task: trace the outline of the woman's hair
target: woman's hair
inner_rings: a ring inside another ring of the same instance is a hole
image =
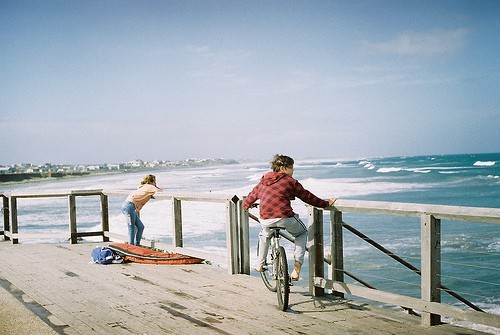
[[[141,185],[146,184],[150,184],[156,186],[156,177],[154,175],[150,174],[149,174],[145,176],[141,182]]]
[[[271,162],[270,162],[272,170],[275,172],[279,172],[282,167],[292,167],[294,164],[294,160],[288,156],[276,154]]]

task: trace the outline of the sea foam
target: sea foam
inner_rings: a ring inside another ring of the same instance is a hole
[[[399,168],[392,167],[390,168],[380,168],[376,171],[380,173],[385,173],[398,172],[402,170],[403,169]]]
[[[494,161],[477,161],[472,165],[477,166],[494,166],[496,162]]]

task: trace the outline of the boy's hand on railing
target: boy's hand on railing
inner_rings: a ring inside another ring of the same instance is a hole
[[[337,198],[331,198],[328,200],[329,206],[329,207],[333,206],[333,204],[339,199]]]

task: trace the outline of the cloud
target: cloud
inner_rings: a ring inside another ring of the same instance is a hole
[[[365,42],[364,46],[378,52],[401,55],[414,56],[430,56],[451,54],[463,48],[468,32],[466,29],[456,29],[454,30],[435,30],[428,32],[413,32],[402,34],[391,40],[379,43]]]

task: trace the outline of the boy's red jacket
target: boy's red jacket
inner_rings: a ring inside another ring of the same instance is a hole
[[[291,206],[291,201],[297,197],[306,203],[313,206],[323,208],[327,207],[329,203],[325,200],[319,198],[304,188],[297,180],[285,173],[279,172],[269,172],[262,177],[260,181],[253,189],[244,200],[243,207],[246,211],[250,208],[254,202],[260,199],[260,216],[262,219],[283,218],[293,217],[295,214]]]

